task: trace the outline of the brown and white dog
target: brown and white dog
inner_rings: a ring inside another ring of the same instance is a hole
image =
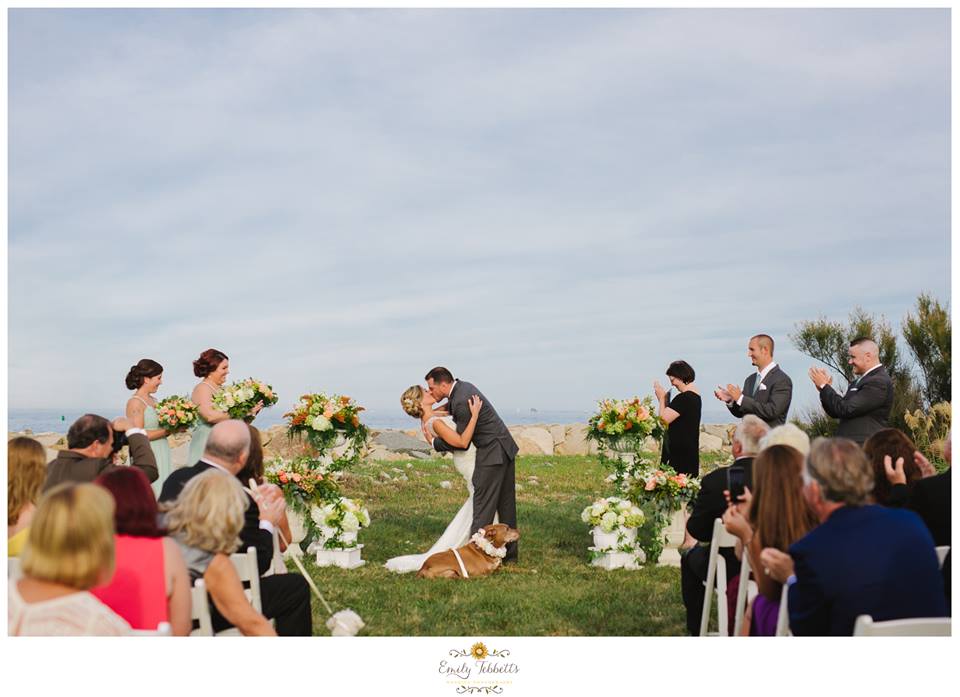
[[[417,578],[471,578],[489,575],[500,567],[506,544],[518,540],[520,536],[519,532],[505,524],[497,523],[480,528],[478,533],[482,538],[479,544],[472,540],[462,547],[436,553],[427,558],[417,574]],[[483,546],[495,554],[484,551]]]

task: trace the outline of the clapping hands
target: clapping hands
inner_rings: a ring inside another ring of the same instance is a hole
[[[824,368],[811,367],[808,372],[811,379],[818,390],[827,385],[832,385],[832,378],[827,370],[823,369]]]
[[[286,503],[281,489],[274,484],[264,483],[251,490],[251,494],[259,507],[260,515],[260,520],[267,521],[277,528],[280,525],[286,510]]]
[[[663,402],[665,397],[666,391],[663,387],[659,382],[655,380],[653,384],[653,388],[658,401]]]

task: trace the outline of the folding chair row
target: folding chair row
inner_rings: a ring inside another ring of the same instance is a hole
[[[257,555],[255,547],[249,547],[245,553],[235,553],[230,556],[231,561],[234,565],[240,578],[241,583],[246,585],[244,591],[254,608],[258,612],[263,613],[260,586],[260,579],[257,561]],[[192,619],[195,626],[190,636],[219,636],[240,635],[239,629],[231,628],[218,632],[214,635],[208,597],[205,585],[202,579],[198,579],[194,584],[192,590]]]

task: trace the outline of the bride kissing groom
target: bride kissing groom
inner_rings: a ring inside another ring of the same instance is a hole
[[[516,529],[515,459],[519,448],[492,405],[474,385],[454,378],[451,372],[443,367],[435,367],[425,377],[428,387],[411,386],[401,396],[401,405],[409,415],[420,419],[425,436],[437,451],[452,453],[455,468],[465,479],[470,496],[433,546],[426,553],[393,558],[386,563],[388,569],[402,573],[417,570],[431,554],[465,545],[476,530],[494,522],[502,522]],[[516,562],[518,555],[517,541],[507,544],[504,563]],[[447,408],[437,407],[437,403],[445,399]]]

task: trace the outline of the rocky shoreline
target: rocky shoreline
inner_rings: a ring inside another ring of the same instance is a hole
[[[508,427],[520,449],[520,455],[584,455],[597,454],[596,445],[586,440],[587,427],[585,423],[569,424],[539,424]],[[420,430],[372,429],[366,459],[371,460],[393,461],[409,459],[425,459],[439,455],[425,441]],[[261,431],[266,458],[295,456],[303,453],[303,445],[286,437],[284,425],[275,425]],[[735,424],[703,424],[700,433],[700,452],[729,451],[730,443],[728,434]],[[58,451],[66,447],[65,435],[53,432],[34,433],[27,431],[8,433],[8,439],[18,436],[29,436],[41,442],[47,450],[48,459],[52,460]],[[176,434],[169,438],[174,468],[185,466],[189,448],[190,434]]]

